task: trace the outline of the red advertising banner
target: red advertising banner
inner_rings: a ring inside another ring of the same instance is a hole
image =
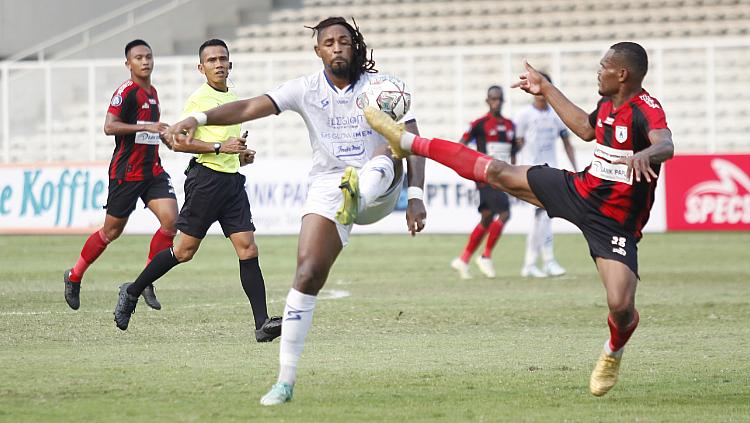
[[[666,209],[668,230],[750,230],[750,155],[691,155],[689,156],[677,156],[666,162]]]

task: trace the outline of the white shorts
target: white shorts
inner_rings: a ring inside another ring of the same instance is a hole
[[[333,221],[336,225],[343,246],[347,245],[353,225],[342,225],[336,221],[336,213],[339,209],[343,201],[343,194],[339,187],[344,171],[337,173],[315,175],[309,182],[307,196],[301,215],[303,217],[308,214],[316,214]],[[355,223],[361,225],[374,223],[389,215],[394,209],[399,198],[404,177],[402,173],[396,176],[398,182],[392,185],[385,194],[376,199],[372,205],[359,213]]]

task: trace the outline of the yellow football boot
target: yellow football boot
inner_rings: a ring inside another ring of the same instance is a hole
[[[599,358],[590,378],[589,388],[591,393],[596,396],[604,396],[617,382],[622,354],[622,350],[614,355],[610,355],[604,350]]]
[[[394,158],[401,159],[409,155],[409,151],[405,150],[401,147],[401,137],[404,131],[404,123],[398,124],[389,116],[385,113],[371,106],[366,106],[364,109],[365,118],[373,129],[385,137],[389,144]]]

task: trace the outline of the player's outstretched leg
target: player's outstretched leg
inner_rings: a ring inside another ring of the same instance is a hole
[[[70,276],[72,269],[69,269],[64,272],[64,297],[67,303],[71,309],[75,310],[79,309],[80,305],[80,282],[76,283],[71,281]]]
[[[405,131],[403,125],[396,123],[387,115],[379,110],[369,107],[365,107],[365,116],[372,128],[386,138],[391,148],[394,158],[401,158],[411,153],[432,159],[452,169],[461,176],[470,180],[488,183],[488,169],[493,161],[492,157],[477,152],[459,143],[435,138],[431,139],[420,137]]]

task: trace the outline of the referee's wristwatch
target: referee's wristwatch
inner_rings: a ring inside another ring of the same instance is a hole
[[[220,154],[221,143],[217,142],[213,144],[213,147],[216,155]]]

